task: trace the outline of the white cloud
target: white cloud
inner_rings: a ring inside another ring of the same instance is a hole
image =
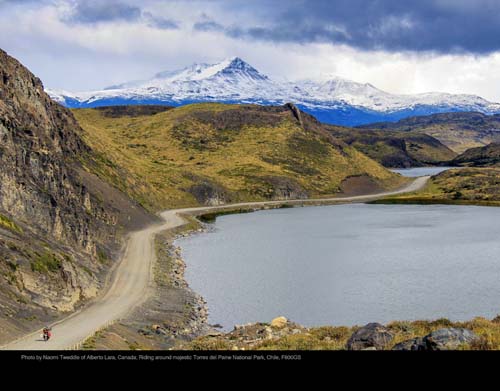
[[[0,15],[0,46],[25,64],[44,81],[47,87],[73,90],[95,89],[125,81],[146,78],[159,71],[178,68],[197,62],[214,62],[223,58],[238,55],[263,72],[273,77],[285,77],[292,80],[302,78],[325,78],[334,75],[362,82],[369,82],[382,89],[396,93],[414,93],[432,91],[441,91],[476,94],[495,101],[500,101],[500,52],[485,56],[402,53],[388,53],[380,51],[363,51],[342,45],[320,44],[304,44],[261,42],[235,39],[218,32],[204,32],[192,30],[193,23],[201,18],[202,12],[193,12],[197,7],[192,3],[176,3],[155,8],[156,15],[179,21],[179,30],[162,30],[141,22],[114,22],[89,25],[64,23],[62,16],[67,15],[68,7],[64,1],[57,6],[45,5],[35,9],[19,8],[4,9]],[[399,27],[411,28],[411,20],[400,22]]]

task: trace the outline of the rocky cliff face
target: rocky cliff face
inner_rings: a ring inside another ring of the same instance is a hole
[[[15,334],[20,329],[30,329],[20,319],[30,319],[33,325],[62,311],[71,311],[81,302],[96,295],[101,285],[101,279],[120,247],[122,233],[131,228],[130,221],[145,225],[150,218],[147,213],[121,193],[99,179],[92,172],[96,159],[94,152],[80,139],[81,130],[71,112],[53,101],[45,94],[41,81],[17,61],[0,50],[0,312],[0,323],[9,324],[4,333],[0,332],[0,340]]]

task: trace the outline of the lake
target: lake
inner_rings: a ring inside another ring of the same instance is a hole
[[[429,176],[437,175],[441,172],[454,168],[460,168],[458,167],[413,167],[415,168],[397,169],[391,169],[391,171],[398,173],[404,176],[410,177]]]
[[[347,204],[342,205],[269,210],[247,214],[220,216],[210,231],[177,240],[187,265],[185,277],[191,287],[208,301],[210,323],[221,323],[226,331],[237,324],[269,320],[281,315],[306,326],[321,325],[350,325],[397,320],[431,319],[445,317],[455,320],[465,320],[477,316],[494,317],[500,310],[500,208],[486,207],[438,205],[385,205]]]

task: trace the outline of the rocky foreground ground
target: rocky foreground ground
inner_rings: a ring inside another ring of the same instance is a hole
[[[208,350],[216,349],[231,350],[259,350],[263,349],[304,350],[389,350],[412,351],[461,350],[483,350],[498,349],[500,330],[500,317],[490,321],[483,318],[476,318],[470,322],[454,323],[446,319],[441,319],[433,321],[395,322],[385,325],[374,323],[370,323],[362,327],[335,327],[331,326],[307,328],[290,321],[284,317],[274,318],[270,323],[256,323],[235,327],[230,333],[212,333],[176,347],[181,349]]]

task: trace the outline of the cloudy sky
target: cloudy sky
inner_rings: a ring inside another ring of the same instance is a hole
[[[70,91],[95,89],[125,81],[147,78],[160,71],[182,68],[195,62],[215,62],[228,57],[239,56],[268,76],[293,80],[306,78],[321,79],[338,76],[361,82],[369,82],[389,92],[404,93],[435,91],[477,94],[494,101],[500,101],[500,0],[250,0],[0,0],[0,47],[21,61],[43,80],[46,87],[66,89]]]

